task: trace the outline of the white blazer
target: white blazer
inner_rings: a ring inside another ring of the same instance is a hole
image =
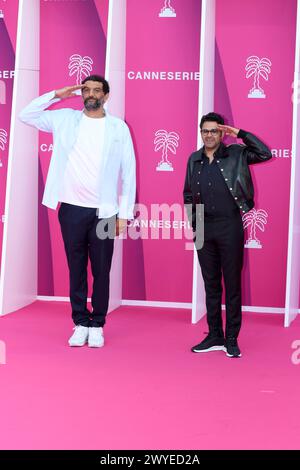
[[[136,186],[136,169],[133,145],[129,130],[125,122],[118,118],[112,116],[107,113],[105,136],[103,151],[103,164],[99,178],[99,193],[100,197],[99,218],[109,217],[115,214],[124,219],[132,219],[135,200]],[[56,209],[59,199],[60,190],[68,157],[77,139],[80,121],[84,112],[68,108],[53,110],[46,110],[49,106],[61,100],[55,97],[55,90],[35,99],[21,111],[19,117],[21,121],[42,131],[53,133],[53,150],[48,172],[42,203],[49,208]],[[122,182],[121,193],[118,198],[118,188],[119,174]]]

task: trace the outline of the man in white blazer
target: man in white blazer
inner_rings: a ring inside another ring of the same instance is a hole
[[[135,199],[135,159],[131,136],[127,125],[120,119],[109,115],[103,107],[109,96],[109,84],[101,75],[91,75],[83,80],[81,85],[69,86],[45,94],[33,100],[20,114],[21,121],[43,131],[53,133],[53,151],[47,177],[42,204],[55,210],[61,202],[58,214],[68,263],[70,278],[70,299],[72,310],[72,318],[75,325],[74,332],[69,340],[69,346],[82,346],[88,342],[89,347],[100,347],[104,345],[103,327],[105,323],[109,298],[109,276],[113,251],[114,237],[126,229],[128,219],[132,219]],[[54,110],[46,110],[49,106],[61,100],[77,95],[82,94],[84,109],[80,111],[69,108]],[[87,308],[87,270],[88,258],[90,259],[93,278],[92,313]],[[121,176],[122,188],[118,197],[118,177]],[[113,234],[111,230],[112,222],[114,227]]]

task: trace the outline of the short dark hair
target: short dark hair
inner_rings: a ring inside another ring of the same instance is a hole
[[[110,89],[108,81],[102,76],[98,75],[89,75],[91,76],[87,76],[84,80],[82,80],[81,84],[83,84],[88,81],[94,81],[102,83],[103,87],[103,91],[105,95],[106,94],[109,93]]]
[[[202,116],[200,124],[200,128],[201,130],[204,123],[205,122],[216,122],[219,124],[224,125],[224,118],[219,114],[212,112],[211,112],[207,114]]]

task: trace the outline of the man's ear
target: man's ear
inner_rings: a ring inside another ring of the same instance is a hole
[[[104,97],[104,102],[106,102],[107,101],[109,97],[109,93],[107,93]]]

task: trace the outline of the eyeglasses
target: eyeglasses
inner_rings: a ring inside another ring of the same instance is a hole
[[[201,134],[205,136],[208,136],[210,132],[212,134],[210,135],[216,136],[220,131],[219,129],[215,128],[212,129],[201,129]]]

